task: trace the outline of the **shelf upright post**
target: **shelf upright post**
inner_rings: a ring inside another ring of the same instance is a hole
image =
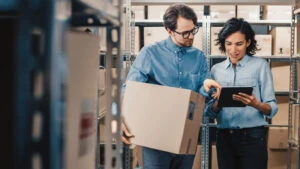
[[[203,115],[203,119],[202,124],[203,124],[201,128],[201,143],[202,147],[201,156],[201,168],[204,169],[209,169],[210,167],[209,163],[210,157],[210,150],[209,152],[210,147],[209,134],[210,129],[209,122],[209,117]],[[206,57],[207,63],[209,66],[210,64],[210,57],[209,59],[210,51],[210,10],[209,6],[204,6],[204,14],[202,19],[203,37],[203,42],[207,42],[205,43],[203,43],[203,51]]]
[[[105,165],[105,169],[118,169],[123,168],[122,157],[123,153],[123,144],[121,140],[121,136],[122,132],[121,127],[121,108],[120,104],[121,98],[121,88],[122,68],[120,56],[120,32],[120,25],[113,25],[107,27],[106,43],[107,47],[105,63],[106,73],[106,93],[105,91],[106,99],[106,106],[107,112],[105,118]],[[116,5],[119,9],[118,16],[118,20],[121,20],[120,10],[121,6],[121,0],[117,0],[117,4]],[[112,73],[112,68],[116,68],[116,72],[114,77]],[[107,0],[108,3],[110,0]],[[125,169],[127,168],[125,165]]]
[[[290,59],[290,72],[289,91],[289,98],[290,96],[289,102],[288,125],[288,144],[287,163],[287,169],[291,169],[291,165],[292,161],[291,156],[292,141],[292,133],[291,135],[292,129],[292,117],[293,105],[294,103],[293,98],[295,98],[295,62],[293,56],[294,58],[294,43],[295,25],[295,15],[293,14],[294,8],[294,6],[292,6],[291,12],[292,10],[291,19],[291,39],[290,54],[291,52]]]
[[[63,168],[64,130],[63,125],[65,118],[65,106],[66,102],[65,97],[67,66],[65,53],[63,36],[68,26],[71,10],[69,0],[18,0],[18,12],[16,35],[17,33],[16,45],[16,53],[14,66],[16,70],[15,81],[15,111],[13,112],[15,115],[14,123],[15,127],[14,134],[14,158],[15,168],[32,168],[55,169]]]
[[[135,46],[135,24],[134,19],[135,21],[135,15],[132,10],[131,4],[131,0],[126,0],[125,13],[126,11],[125,18],[125,49],[124,56],[125,58],[126,66],[124,69],[124,78],[126,77],[128,73],[132,63],[132,59],[134,52]]]
[[[296,54],[292,53],[294,54],[294,62],[293,69],[295,74],[296,75],[292,76],[296,78],[294,79],[296,86],[295,84],[296,93],[295,93],[291,96],[294,96],[296,99],[296,103],[299,104],[300,90],[299,86],[300,81],[298,79],[300,75],[296,73],[300,71],[295,71],[296,70],[300,69],[298,65],[300,64],[296,64],[300,62],[300,56],[299,58],[300,50],[300,32],[299,34],[300,26],[300,0],[295,0],[295,7],[293,11],[295,21],[296,19],[297,21],[292,22],[295,23],[295,29],[297,29],[297,33],[296,42],[297,46],[293,46],[296,47]],[[300,110],[298,107],[298,112],[294,112],[297,113],[298,113],[298,119],[296,119],[297,121],[298,126],[292,126],[295,128],[297,127],[298,136],[297,151],[298,152],[296,168],[299,169],[300,169],[300,164],[299,166],[300,158],[300,118]],[[295,50],[291,51],[294,52]],[[290,132],[289,133],[290,135]]]

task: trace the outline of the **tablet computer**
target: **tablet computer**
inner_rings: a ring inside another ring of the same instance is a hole
[[[236,101],[232,99],[232,95],[234,94],[238,94],[240,92],[245,93],[249,95],[252,95],[253,88],[251,87],[222,87],[219,99],[219,103],[218,103],[220,107],[242,107],[246,106],[245,104],[239,101]]]

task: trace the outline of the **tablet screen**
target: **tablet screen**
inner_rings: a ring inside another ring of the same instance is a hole
[[[251,96],[253,89],[252,87],[222,87],[221,92],[219,99],[219,103],[218,104],[222,107],[242,107],[246,106],[246,105],[239,101],[236,101],[232,99],[232,95],[234,94],[238,94],[240,92],[245,93]]]

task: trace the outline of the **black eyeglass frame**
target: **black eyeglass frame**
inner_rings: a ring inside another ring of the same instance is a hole
[[[183,38],[184,39],[188,39],[189,38],[191,33],[194,35],[199,31],[199,26],[195,26],[192,30],[183,32],[178,32],[174,30],[172,31],[182,36]]]

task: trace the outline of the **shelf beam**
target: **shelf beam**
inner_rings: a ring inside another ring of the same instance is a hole
[[[183,0],[185,1],[179,0],[174,0],[171,2],[168,0],[132,0],[132,5],[168,5],[172,3],[174,3],[183,2],[188,4],[207,5],[293,5],[295,4],[295,0],[250,0],[252,1],[246,0]]]

